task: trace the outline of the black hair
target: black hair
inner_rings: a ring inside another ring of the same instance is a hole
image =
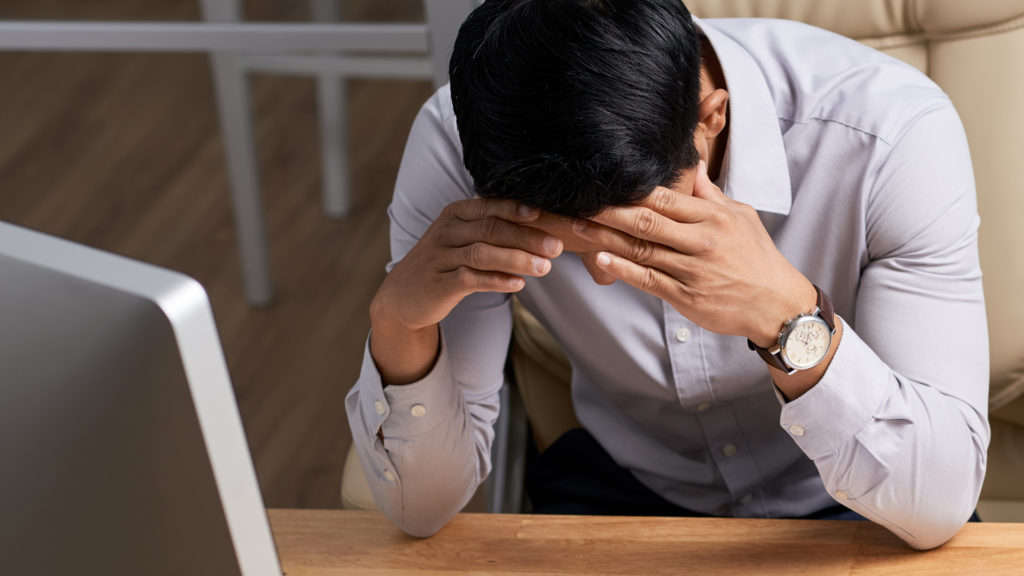
[[[570,217],[589,217],[609,206],[639,203],[658,185],[671,185],[684,169],[694,167],[699,159],[693,141],[700,89],[700,39],[689,13],[680,0],[488,0],[472,12],[459,31],[450,63],[451,96],[463,149],[463,159],[479,195],[517,199],[526,204]]]

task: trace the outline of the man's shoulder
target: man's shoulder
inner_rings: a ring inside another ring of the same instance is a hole
[[[951,106],[948,97],[932,80],[913,66],[849,38],[799,22],[773,19],[721,19],[712,21],[712,25],[740,45],[759,66],[775,103],[780,120],[795,123],[832,123],[842,125],[892,143],[921,115],[937,107]]]
[[[417,121],[430,123],[431,132],[452,142],[461,154],[461,143],[458,137],[457,123],[452,104],[450,85],[446,84],[435,91],[423,104],[419,113]]]

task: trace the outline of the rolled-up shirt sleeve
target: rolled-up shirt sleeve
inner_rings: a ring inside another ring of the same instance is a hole
[[[490,470],[490,449],[499,408],[499,392],[504,379],[503,368],[511,333],[511,308],[507,294],[479,293],[465,298],[441,324],[441,347],[435,364],[424,379],[404,386],[384,386],[367,341],[359,379],[345,400],[354,445],[377,506],[392,522],[411,535],[424,537],[435,533],[463,508]],[[447,204],[473,196],[472,185],[461,165],[461,155],[446,86],[424,104],[411,130],[389,210],[392,259],[388,271],[405,256]]]
[[[832,362],[820,382],[797,400],[784,404],[779,423],[818,468],[827,490],[837,501],[891,530],[915,548],[934,548],[954,536],[974,510],[984,478],[989,431],[987,419],[988,373],[988,338],[977,243],[978,219],[972,169],[964,133],[952,105],[946,102],[921,115],[894,144],[879,169],[866,215],[866,239],[869,259],[862,271],[855,318],[850,318]]]

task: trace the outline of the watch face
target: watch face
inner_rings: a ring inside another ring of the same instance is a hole
[[[806,369],[815,366],[827,355],[831,342],[831,332],[827,325],[821,318],[814,316],[803,316],[796,320],[795,324],[789,332],[782,346],[782,352],[786,363],[793,368],[800,369]]]

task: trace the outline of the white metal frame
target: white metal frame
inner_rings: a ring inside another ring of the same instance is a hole
[[[220,123],[225,146],[246,297],[253,306],[269,305],[273,294],[261,193],[254,145],[247,75],[251,70],[317,76],[320,119],[325,213],[334,218],[348,214],[348,166],[345,151],[344,77],[432,79],[437,87],[447,82],[447,62],[459,25],[480,0],[424,0],[427,22],[410,24],[354,24],[326,23],[337,19],[336,0],[310,0],[315,24],[272,23],[242,23],[240,0],[200,0],[205,22],[92,22],[14,21],[0,22],[0,50],[182,52],[210,52]]]

